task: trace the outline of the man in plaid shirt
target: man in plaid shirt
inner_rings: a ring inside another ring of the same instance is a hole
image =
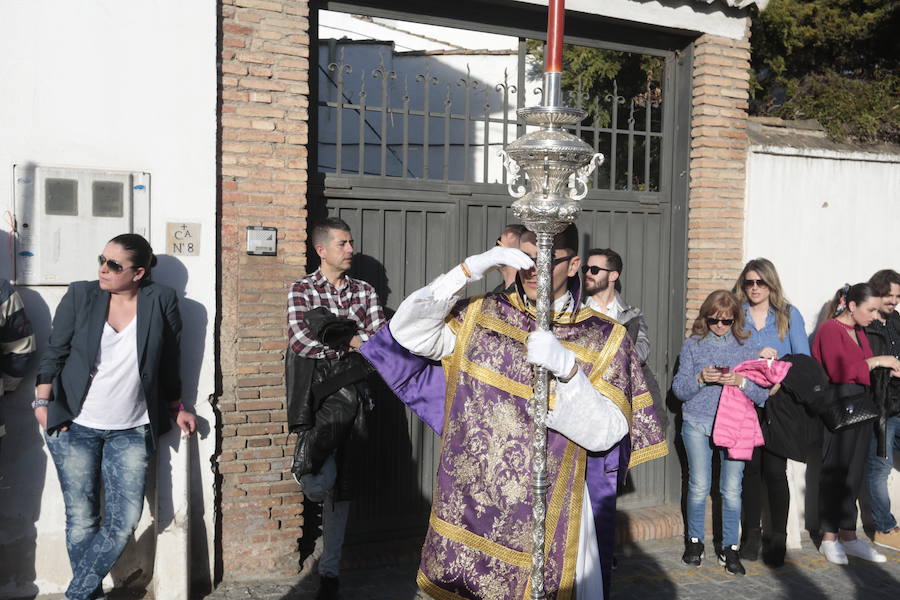
[[[353,240],[349,226],[339,218],[328,218],[317,224],[312,231],[312,244],[321,260],[320,269],[300,279],[292,285],[288,301],[288,330],[291,347],[294,352],[307,358],[339,358],[345,350],[327,347],[313,337],[304,318],[305,311],[321,306],[326,307],[337,316],[350,318],[359,324],[359,333],[350,341],[350,348],[355,349],[377,332],[386,321],[374,287],[368,283],[348,276],[353,254]]]
[[[321,261],[319,269],[293,283],[288,298],[288,335],[292,352],[309,359],[336,359],[355,349],[376,333],[386,320],[373,286],[363,281],[346,276],[351,266],[354,249],[350,227],[340,218],[327,218],[312,228],[311,243]],[[337,501],[332,496],[333,479],[329,480],[326,472],[336,473],[336,464],[332,455],[318,474],[305,475],[300,478],[304,491],[310,499],[318,502],[320,493],[324,501],[322,521],[323,551],[319,561],[320,586],[316,600],[337,599],[339,566],[350,501]],[[328,347],[314,338],[305,319],[305,312],[321,306],[326,308],[337,316],[351,319],[358,324],[358,332],[349,343],[350,349]]]

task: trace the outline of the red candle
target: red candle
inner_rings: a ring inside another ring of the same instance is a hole
[[[564,22],[565,0],[549,0],[547,43],[545,63],[545,73],[561,73],[562,69],[562,49],[564,30]]]

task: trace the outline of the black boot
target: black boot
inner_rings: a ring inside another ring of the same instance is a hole
[[[687,565],[696,567],[700,567],[704,554],[704,544],[697,538],[688,538],[685,543],[685,550],[681,560]]]
[[[783,566],[786,552],[786,533],[776,533],[768,536],[763,549],[763,560],[766,565],[772,567],[779,567]]]
[[[324,576],[320,576],[320,586],[315,600],[338,600],[338,595],[339,581],[337,577],[331,577],[322,575]]]
[[[745,575],[746,572],[740,561],[740,558],[737,546],[726,546],[721,552],[718,557],[718,562],[720,566],[724,566],[727,573],[734,575]]]
[[[750,528],[745,531],[740,548],[740,558],[747,560],[754,561],[758,560],[761,543],[761,535],[760,528]]]

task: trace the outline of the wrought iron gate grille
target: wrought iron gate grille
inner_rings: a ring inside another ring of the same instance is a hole
[[[452,50],[439,52],[396,52],[390,42],[331,40],[319,44],[318,167],[320,173],[477,184],[506,184],[506,177],[498,151],[528,129],[516,117],[516,108],[539,102],[538,77],[529,74],[538,58],[526,49],[530,42],[520,39],[515,50]],[[589,81],[579,80],[578,89],[568,91],[570,104],[589,110],[587,118],[570,130],[607,157],[605,164],[593,175],[593,190],[660,192],[663,139],[663,84],[641,72],[626,72],[622,69],[615,76]],[[618,61],[625,67],[656,61],[655,71],[662,72],[662,57],[575,47],[581,50],[625,56]],[[484,82],[473,71],[473,65],[491,80]]]

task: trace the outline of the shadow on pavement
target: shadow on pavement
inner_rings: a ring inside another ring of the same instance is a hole
[[[621,600],[639,598],[643,600],[677,598],[677,590],[665,566],[653,556],[644,552],[640,546],[631,539],[622,539],[617,541],[617,567],[612,571],[610,594],[611,600]],[[620,522],[618,530],[622,535],[629,535],[628,516],[620,512],[617,517]]]

